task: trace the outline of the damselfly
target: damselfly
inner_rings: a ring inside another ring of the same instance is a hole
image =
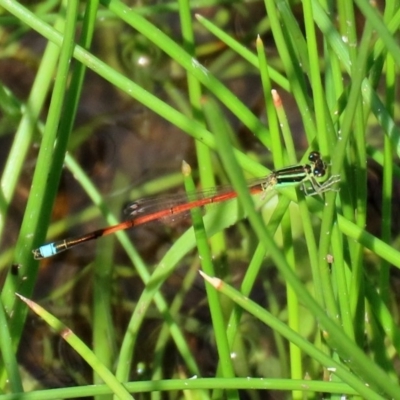
[[[132,228],[150,222],[186,212],[192,208],[201,207],[206,205],[230,200],[238,196],[232,188],[223,187],[187,195],[171,196],[167,198],[160,197],[138,200],[127,206],[127,211],[131,217],[130,219],[115,225],[96,230],[78,237],[69,238],[43,245],[33,251],[34,259],[40,259],[47,258],[86,242],[123,230]],[[326,175],[327,164],[322,160],[319,152],[314,151],[309,154],[309,164],[289,166],[272,172],[266,177],[249,182],[249,192],[253,195],[261,193],[273,188],[282,188],[301,184],[306,195],[310,196],[319,194],[333,189],[333,185],[340,180],[340,176],[333,176],[323,183],[319,183],[317,179]]]

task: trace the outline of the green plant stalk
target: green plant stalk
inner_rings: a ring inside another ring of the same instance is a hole
[[[224,390],[228,389],[257,390],[263,391],[278,390],[286,392],[292,390],[302,390],[308,393],[329,393],[343,395],[357,395],[358,393],[346,384],[305,379],[300,380],[282,379],[250,378],[251,377],[241,378],[236,377],[231,379],[218,378],[180,379],[171,379],[156,381],[144,381],[130,382],[123,385],[130,393],[141,393],[177,391],[185,390],[189,391],[200,390],[210,390],[217,389]],[[23,393],[23,400],[53,400],[56,398],[74,398],[107,395],[113,394],[113,391],[106,385],[88,385],[76,387],[57,389],[36,390],[29,393]],[[21,393],[0,395],[0,400],[18,400],[22,399]]]
[[[344,83],[342,78],[341,67],[340,61],[335,53],[324,39],[325,55],[324,59],[329,60],[326,68],[324,85],[325,89],[325,95],[330,115],[334,116],[337,114],[338,106],[338,100],[341,94],[345,92],[344,87]],[[333,127],[333,135],[340,137],[339,131],[339,127],[337,119],[333,117],[332,119]]]
[[[357,45],[358,40],[357,36],[356,25],[355,26],[356,20],[354,10],[354,3],[341,0],[339,2],[339,15],[340,15],[339,19],[340,23],[339,32],[346,39],[342,41],[346,43],[346,48],[348,52],[349,56],[350,66],[350,70],[355,65],[357,57],[358,50]]]
[[[93,289],[92,312],[92,334],[93,352],[106,367],[110,369],[114,368],[114,364],[118,354],[117,345],[118,342],[115,330],[115,321],[113,321],[112,299],[114,266],[115,261],[114,258],[115,236],[104,238],[96,243],[96,247],[93,274]],[[115,198],[108,202],[108,207],[116,212],[122,209],[121,201]],[[121,175],[117,173],[112,186],[116,189],[122,187],[127,183]],[[94,370],[93,383],[96,384],[101,383],[102,379]]]
[[[361,284],[359,251],[362,247],[349,241],[343,245],[340,238],[337,237],[332,240],[332,245],[337,291],[337,297],[341,313],[341,317],[345,318],[344,322],[345,326],[345,330],[355,341],[357,334],[358,326],[364,327],[364,321],[358,321],[361,314],[357,311],[356,303],[362,304],[364,296]],[[343,193],[340,197],[342,214],[350,220],[354,221],[354,210],[357,205],[355,192],[363,181],[356,178],[354,172],[354,164],[365,169],[365,164],[358,163],[357,156],[357,145],[353,145],[349,138],[354,138],[353,129],[357,130],[357,121],[361,112],[360,103],[360,94],[356,95],[354,90],[351,108],[354,107],[354,114],[346,112],[340,116],[339,122],[349,129],[345,129],[344,133],[347,142],[347,161],[343,160],[342,174],[346,184],[344,188]],[[341,0],[338,5],[340,12],[340,33],[344,40],[349,57],[350,64],[349,66],[350,76],[365,74],[365,71],[357,71],[357,62],[358,50],[356,44],[358,40],[355,28],[356,22],[352,3]],[[343,250],[346,250],[346,256],[348,271],[344,270],[343,257]],[[353,305],[346,296],[346,299],[340,296],[348,292],[352,293]],[[353,293],[350,287],[352,283],[357,283],[356,293]],[[342,139],[343,125],[339,128]],[[353,333],[349,334],[349,328],[353,326]],[[344,313],[349,311],[350,315]],[[339,261],[336,266],[336,259]],[[349,317],[353,320],[349,322]],[[365,39],[363,43],[367,43]]]
[[[314,296],[317,302],[322,306],[324,305],[324,298],[323,287],[321,281],[321,276],[318,261],[318,250],[312,222],[311,219],[311,213],[307,205],[304,194],[298,193],[299,206],[302,223],[308,252],[311,269],[314,292]]]
[[[110,277],[112,273],[112,246],[111,239],[105,240],[96,256],[93,286],[93,345],[95,354],[107,367],[111,367],[115,356],[115,348],[112,347],[115,342],[115,334],[112,329],[113,325],[111,321],[110,302]],[[59,134],[64,137],[68,137],[73,128],[86,70],[85,64],[76,62],[73,67],[70,86],[67,93],[63,115],[60,122]],[[98,6],[98,1],[92,1],[87,4],[83,20],[82,32],[79,42],[80,46],[86,49],[90,48],[93,36]],[[94,375],[93,380],[96,384],[102,382],[102,378],[93,370]]]
[[[206,96],[202,102],[202,109],[208,127],[212,132],[222,128],[228,136],[232,138],[236,136],[232,131],[230,125],[227,123],[226,116],[217,102],[213,103],[215,109],[211,110],[207,105],[208,98]],[[218,268],[222,274],[227,265],[224,262],[224,255],[226,255],[227,250],[224,232],[222,231],[210,238],[210,245],[213,256],[214,263],[219,263]],[[213,180],[209,179],[206,182],[207,187],[216,187],[214,177]],[[200,158],[199,160],[199,168],[204,168]],[[212,168],[210,165],[210,175],[212,172]],[[205,187],[203,183],[203,187]]]
[[[332,144],[337,140],[333,132],[333,124],[328,113],[328,107],[326,103],[326,97],[322,85],[322,78],[319,63],[319,53],[315,29],[313,11],[311,3],[311,0],[303,1],[304,23],[305,23],[307,52],[309,59],[309,71],[310,85],[312,89],[313,95],[314,114],[315,114],[318,144],[323,156],[330,155],[333,147]]]
[[[348,72],[350,72],[350,61],[347,46],[344,44],[342,39],[327,11],[323,9],[319,1],[312,0],[314,20],[324,37],[334,51],[338,58],[341,62]]]
[[[1,179],[2,194],[4,205],[2,208],[3,217],[0,221],[0,238],[2,235],[5,221],[8,209],[10,203],[23,166],[25,161],[26,155],[31,144],[40,111],[46,98],[50,86],[52,82],[53,73],[59,53],[59,47],[49,42],[44,52],[41,63],[34,82],[28,99],[26,103],[22,108],[22,117],[6,162]],[[55,29],[61,29],[64,23],[60,18],[55,25]]]
[[[176,105],[177,109],[185,115],[190,116],[192,115],[192,109],[190,105],[187,101],[186,94],[181,92],[171,81],[167,81],[163,83],[163,89],[167,94],[171,100],[171,103]]]
[[[284,156],[287,156],[283,159],[288,159],[285,164],[297,164],[297,159],[296,152],[293,141],[293,138],[285,111],[281,99],[277,91],[272,91],[272,97],[273,97],[276,114],[278,119],[280,128],[282,133],[284,144],[285,149]]]
[[[203,189],[215,187],[216,183],[213,171],[211,152],[209,148],[203,143],[197,140],[195,143],[197,159],[199,164],[199,169],[200,181]],[[179,0],[179,13],[181,24],[184,47],[189,55],[195,58],[195,35],[193,30],[192,17],[190,5],[188,0]],[[205,127],[205,119],[201,108],[202,94],[201,85],[197,77],[191,74],[187,74],[189,98],[192,109],[192,115],[194,119]],[[213,237],[210,241],[210,244],[214,257],[224,253],[226,249],[223,233],[221,232]]]
[[[58,47],[49,42],[44,52],[43,58],[26,105],[22,109],[23,115],[17,131],[5,165],[1,179],[2,195],[2,217],[0,220],[0,238],[3,231],[7,213],[21,171],[24,164],[27,152],[32,140],[34,129],[37,125],[37,120],[42,106],[48,92],[48,88],[52,81],[52,77],[59,51]],[[9,360],[6,365],[12,369],[12,360],[15,356],[12,346],[7,345],[3,349],[3,356],[4,360]],[[14,301],[14,293],[10,291],[6,294],[2,293],[2,299],[10,306]],[[0,341],[5,344],[8,343],[9,337],[4,335],[6,330],[2,329],[0,336]],[[18,385],[15,374],[9,375],[10,371],[7,374],[12,386]],[[56,22],[56,27],[61,29],[63,24],[61,19]],[[1,381],[7,378],[3,374]],[[9,278],[8,282],[16,279]],[[12,262],[9,258],[8,264]]]
[[[349,288],[350,284],[349,279],[351,279],[348,266],[345,265],[343,243],[343,239],[338,229],[337,225],[334,225],[331,238],[332,251],[333,255],[333,260],[330,266],[333,275],[332,280],[335,284],[335,291],[338,304],[338,312],[340,316],[339,320],[343,327],[344,332],[353,340],[355,340],[354,327],[354,320],[351,312]]]
[[[382,214],[381,237],[383,241],[389,244],[391,242],[392,234],[392,226],[391,222],[393,217],[392,210],[393,182],[393,175],[392,146],[390,141],[385,135],[384,148],[384,153],[385,161],[383,169],[383,178],[382,209]],[[379,292],[383,298],[386,304],[389,304],[390,282],[390,264],[385,260],[381,260],[379,271]]]
[[[387,305],[383,301],[382,297],[380,293],[378,294],[374,285],[367,281],[366,286],[366,295],[372,311],[379,322],[381,327],[392,344],[398,354],[400,353],[400,329],[397,324],[391,311]],[[386,347],[386,345],[382,347]]]
[[[227,339],[225,321],[224,315],[218,293],[208,286],[206,286],[206,290],[213,328],[214,328],[216,347],[218,352],[220,369],[222,377],[227,378],[234,378],[235,374],[230,353],[230,347]],[[214,267],[212,261],[212,255],[207,240],[207,236],[201,214],[200,209],[195,208],[191,210],[192,221],[202,270],[208,273],[215,275]],[[191,170],[189,164],[183,163],[182,170],[184,177],[185,189],[188,196],[195,191],[195,186],[191,174]],[[226,395],[228,399],[239,399],[238,391],[227,391]],[[222,393],[218,392],[213,394],[213,398],[220,398]]]
[[[63,115],[61,116],[60,131],[60,136],[68,135],[73,129],[74,124],[83,86],[86,70],[85,64],[76,62],[72,69],[71,81],[66,98]],[[82,32],[79,41],[79,45],[86,49],[90,49],[93,36],[97,14],[98,4],[98,0],[94,0],[87,3],[82,25]]]
[[[77,9],[76,5],[73,1],[66,9],[65,39],[61,48],[60,58],[46,125],[35,171],[31,190],[15,251],[14,261],[21,265],[20,275],[16,276],[9,274],[2,293],[4,305],[7,313],[14,313],[10,325],[10,331],[16,346],[21,334],[26,314],[26,309],[20,302],[16,303],[14,295],[17,289],[25,295],[31,295],[36,279],[38,268],[38,263],[32,259],[31,249],[44,240],[47,223],[49,219],[63,163],[68,137],[58,135],[58,129],[65,91],[68,83],[68,74],[70,61],[73,49],[73,40],[75,33],[75,20]],[[20,276],[25,277],[20,282]]]
[[[303,29],[299,25],[298,18],[294,15],[293,10],[290,4],[283,0],[279,0],[275,2],[276,4],[276,15],[279,19],[283,28],[282,33],[287,32],[288,34],[286,37],[287,42],[292,49],[295,55],[294,59],[300,62],[302,70],[301,75],[304,75],[303,70],[308,76],[310,73],[310,67],[308,53],[308,44],[305,37],[304,38]],[[304,4],[302,8],[307,8]],[[307,24],[308,20],[304,22]],[[306,12],[304,9],[304,15]],[[306,19],[305,15],[303,19]]]
[[[311,143],[316,134],[316,129],[311,110],[308,96],[305,95],[307,91],[303,72],[299,65],[301,64],[296,51],[296,44],[292,42],[289,33],[292,28],[291,24],[286,23],[284,29],[281,25],[282,21],[285,23],[284,15],[285,7],[279,10],[281,14],[279,14],[274,2],[264,0],[267,12],[270,17],[272,31],[277,49],[283,64],[290,83],[291,92],[295,98],[300,111],[307,139]],[[277,6],[282,6],[282,2],[278,2]],[[297,25],[296,20],[293,24]]]
[[[182,284],[179,289],[170,306],[169,307],[169,311],[174,321],[178,321],[182,321],[182,317],[180,314],[180,310],[189,292],[193,287],[196,278],[198,273],[198,261],[195,260],[189,271],[185,273]],[[154,380],[161,379],[163,371],[163,363],[168,355],[168,342],[171,336],[170,326],[165,320],[158,336],[154,352],[154,356],[151,379]],[[199,371],[197,371],[196,376],[199,376]],[[178,323],[176,322],[175,323],[178,329]],[[182,340],[185,340],[184,336]]]
[[[348,218],[353,218],[354,213],[353,204],[357,209],[355,221],[358,226],[366,226],[367,177],[366,164],[367,164],[366,153],[364,113],[361,94],[359,94],[355,107],[352,137],[355,143],[355,148],[349,151],[355,153],[354,162],[357,166],[355,176],[355,189],[353,193],[352,205],[346,204],[346,209],[349,209]],[[368,66],[368,55],[373,37],[370,22],[366,21],[359,49],[356,45],[358,42],[356,30],[356,20],[353,5],[349,2],[343,2],[343,16],[344,20],[343,27],[343,34],[348,38],[350,59],[352,64],[351,76],[358,74],[365,76]],[[356,329],[356,338],[361,346],[364,339],[364,326],[363,322],[365,318],[364,303],[364,291],[363,274],[364,270],[363,259],[364,248],[358,244],[350,243],[350,253],[352,269],[352,277],[350,290],[350,304],[352,316],[356,322],[354,326]],[[351,25],[346,21],[354,21]],[[356,59],[359,54],[359,60]]]
[[[296,273],[296,265],[294,253],[294,247],[291,229],[291,219],[288,210],[283,217],[281,226],[282,228],[283,246],[282,251],[291,269]],[[290,285],[286,285],[288,317],[288,326],[295,332],[299,333],[300,329],[299,322],[299,302],[296,294]],[[292,342],[289,342],[290,371],[292,379],[301,379],[304,375],[302,367],[302,358],[301,349]],[[302,398],[301,393],[297,392],[292,392],[292,398],[296,399]]]
[[[382,213],[381,236],[382,240],[389,244],[391,240],[392,220],[393,172],[393,149],[389,137],[385,134],[384,141],[384,156],[382,194]],[[386,58],[386,83],[385,94],[386,96],[385,107],[394,120],[394,109],[396,102],[396,95],[398,86],[397,81],[397,75],[395,65],[392,57],[389,54]],[[381,264],[379,270],[379,291],[385,304],[389,305],[390,270],[390,266],[385,260],[381,260]],[[394,12],[395,2],[390,2],[393,7],[385,9],[385,17],[390,15]],[[387,20],[390,18],[384,18]]]
[[[10,119],[15,122],[21,118],[22,110],[22,104],[21,102],[8,87],[1,83],[0,86],[0,108],[2,111],[3,119]],[[4,122],[2,120],[1,125],[2,129],[0,135],[4,135],[5,131],[3,131]]]
[[[260,37],[257,37],[256,44],[259,68],[266,110],[267,117],[271,136],[271,152],[273,155],[275,169],[283,166],[283,152],[278,119],[273,99],[273,95],[271,94],[272,88],[268,65],[264,45]]]
[[[18,294],[18,297],[25,303],[67,342],[94,370],[112,390],[115,395],[122,399],[132,400],[133,398],[127,390],[101,362],[94,354],[69,328],[47,311],[36,303]]]
[[[8,326],[7,316],[4,309],[3,305],[0,299],[0,349],[4,365],[2,373],[6,374],[11,392],[15,393],[24,391],[20,373],[19,370],[19,366],[16,358],[16,354],[13,350],[13,345],[12,338],[9,331]],[[3,391],[4,386],[2,386]]]

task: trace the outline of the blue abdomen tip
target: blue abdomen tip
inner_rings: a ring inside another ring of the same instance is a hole
[[[50,257],[56,254],[57,252],[56,248],[53,243],[52,243],[40,247],[39,250],[40,253],[43,258]]]

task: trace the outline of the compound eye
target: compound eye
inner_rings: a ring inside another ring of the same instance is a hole
[[[321,166],[315,167],[313,171],[314,176],[317,177],[321,177],[325,175],[326,173],[325,167],[323,165]]]
[[[316,151],[312,151],[314,152],[310,152],[309,157],[309,161],[313,163],[314,163],[318,160],[320,159],[320,153]]]

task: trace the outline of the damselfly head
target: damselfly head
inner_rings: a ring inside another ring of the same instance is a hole
[[[322,177],[326,174],[327,165],[326,164],[321,158],[320,152],[314,151],[309,153],[309,160],[312,164],[312,170],[313,176],[317,178]]]
[[[325,175],[326,173],[326,167],[327,167],[324,161],[320,159],[316,161],[313,167],[313,175],[316,177],[321,177]]]

